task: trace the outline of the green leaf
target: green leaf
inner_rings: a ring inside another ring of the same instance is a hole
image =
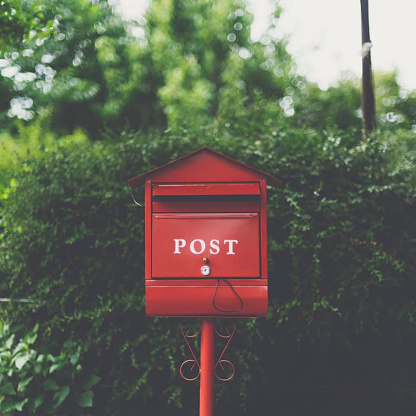
[[[28,361],[30,357],[28,356],[30,355],[26,355],[24,356],[18,357],[15,362],[16,367],[20,370]]]
[[[68,396],[70,391],[70,387],[68,385],[64,385],[66,386],[62,386],[58,391],[56,391],[53,397],[54,403],[55,401],[54,408],[58,408],[67,397]]]
[[[27,353],[28,349],[28,345],[27,344],[20,341],[14,349],[12,354],[15,359],[19,357],[21,355]]]
[[[15,410],[15,402],[12,400],[8,398],[1,402],[1,408],[2,414],[4,414],[6,415],[7,413],[12,411]]]
[[[89,390],[98,383],[101,379],[102,378],[95,375],[91,375],[83,382],[83,386],[84,390]]]
[[[39,324],[36,324],[32,331],[26,335],[24,339],[26,343],[30,345],[34,343],[36,341],[37,337],[37,333],[39,328]]]
[[[23,410],[23,406],[27,403],[29,399],[27,398],[24,399],[24,400],[18,403],[15,403],[14,407],[15,409],[16,410],[20,412]]]
[[[12,346],[14,341],[15,336],[14,334],[10,336],[7,340],[5,344],[6,348],[7,349],[11,349]]]
[[[87,390],[89,391],[86,391],[78,397],[77,402],[80,407],[92,407],[93,403],[93,393],[91,390]]]
[[[48,360],[46,361],[55,362],[56,358],[51,354],[47,354],[46,359]]]
[[[31,398],[29,402],[28,407],[30,411],[35,412],[39,406],[43,403],[44,399],[44,395],[42,393],[34,398]]]
[[[35,342],[37,338],[37,334],[36,333],[33,333],[29,334],[29,335],[25,337],[25,340],[28,345],[31,345],[35,343],[33,342]]]
[[[55,391],[59,389],[59,386],[54,379],[48,379],[43,382],[42,387],[43,391],[51,391],[51,390]]]
[[[70,361],[71,365],[73,365],[74,366],[78,361],[80,357],[80,353],[78,350],[78,352],[72,355],[71,354]]]
[[[11,382],[9,382],[4,385],[4,386],[0,388],[0,394],[9,395],[16,395],[16,394],[15,390]]]
[[[51,374],[55,371],[63,367],[63,363],[55,363],[57,364],[53,364],[50,368],[49,373]]]
[[[42,371],[42,367],[39,363],[35,363],[33,366],[33,370],[34,374],[38,374]]]
[[[23,391],[26,386],[33,380],[33,376],[31,376],[19,382],[17,390],[19,392]]]

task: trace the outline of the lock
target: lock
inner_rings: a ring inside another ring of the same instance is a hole
[[[207,276],[209,275],[211,271],[209,266],[205,266],[207,265],[201,267],[201,271],[202,275]]]

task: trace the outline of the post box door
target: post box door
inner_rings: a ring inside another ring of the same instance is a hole
[[[152,215],[152,278],[199,278],[203,279],[212,278],[259,278],[261,275],[260,270],[259,213],[188,213],[166,214],[157,213]]]

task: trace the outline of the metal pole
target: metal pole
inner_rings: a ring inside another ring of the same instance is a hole
[[[365,129],[370,132],[373,131],[376,125],[375,116],[375,100],[374,95],[372,74],[371,53],[370,51],[371,45],[369,23],[369,11],[368,0],[361,0],[361,14],[362,36],[362,107]]]
[[[214,412],[214,391],[215,355],[215,324],[213,318],[201,318],[201,351],[200,366],[201,364],[200,373],[200,416],[213,416]]]

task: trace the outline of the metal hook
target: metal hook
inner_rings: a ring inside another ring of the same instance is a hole
[[[139,203],[137,202],[135,198],[133,193],[131,194],[132,196],[132,198],[135,204],[140,207],[143,208],[143,206]]]

